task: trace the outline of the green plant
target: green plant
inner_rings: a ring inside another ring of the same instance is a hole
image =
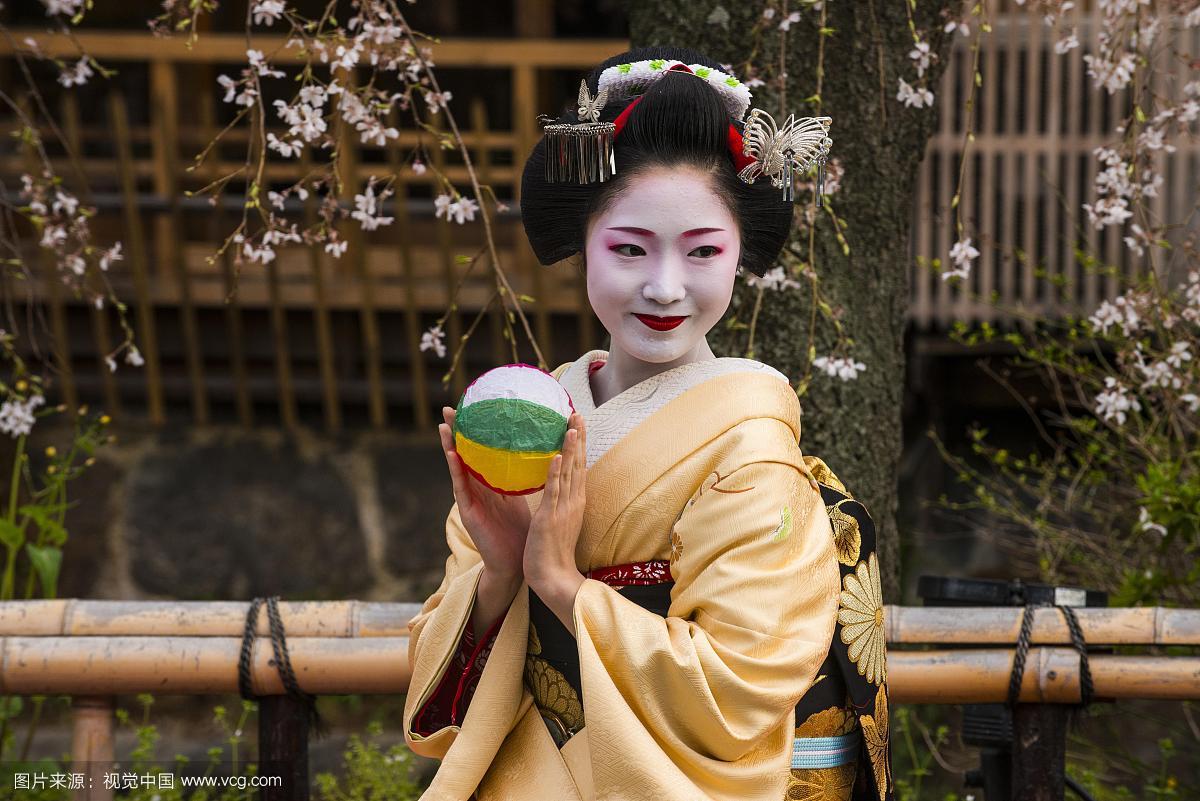
[[[358,735],[352,735],[344,753],[345,777],[341,782],[330,773],[317,774],[316,781],[319,801],[409,801],[420,796],[420,789],[413,776],[411,752],[402,744],[394,745],[384,752],[374,740],[383,732],[382,723],[372,720],[367,727],[368,740],[364,743]]]

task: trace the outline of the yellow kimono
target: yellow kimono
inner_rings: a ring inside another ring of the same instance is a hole
[[[413,752],[443,760],[423,800],[542,801],[613,799],[779,801],[786,793],[797,701],[812,684],[829,647],[838,614],[840,581],[830,519],[799,448],[800,406],[785,376],[754,360],[721,358],[684,365],[653,376],[597,407],[593,404],[588,365],[608,355],[597,349],[553,371],[588,424],[587,509],[575,557],[579,569],[667,559],[674,584],[666,617],[644,609],[601,581],[585,580],[574,605],[585,726],[558,749],[523,676],[531,636],[527,585],[522,585],[497,634],[461,725],[448,725],[424,737],[413,731],[413,716],[437,686],[469,620],[482,563],[453,506],[446,521],[449,556],[444,580],[409,625],[412,675],[404,713],[405,737]],[[541,492],[526,496],[533,510],[540,502]]]

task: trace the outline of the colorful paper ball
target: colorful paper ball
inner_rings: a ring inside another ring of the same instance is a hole
[[[496,492],[513,495],[524,495],[538,491],[545,485],[551,461],[562,448],[570,416],[574,410],[569,394],[549,373],[528,364],[509,364],[485,372],[467,387],[457,406],[454,430],[456,449],[467,470],[486,486]]]

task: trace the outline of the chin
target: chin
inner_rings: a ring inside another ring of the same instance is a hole
[[[686,341],[681,337],[664,337],[660,342],[652,342],[639,338],[631,342],[627,341],[615,341],[613,344],[619,347],[632,357],[644,362],[657,364],[673,362],[682,358],[694,349],[698,341]]]

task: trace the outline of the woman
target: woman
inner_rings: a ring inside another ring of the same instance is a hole
[[[405,738],[414,752],[443,760],[426,799],[781,799],[788,791],[797,704],[817,679],[838,626],[840,580],[833,532],[819,486],[798,448],[801,408],[785,375],[754,360],[715,357],[704,336],[726,312],[739,269],[763,275],[786,241],[793,211],[769,182],[739,180],[729,129],[750,94],[693,50],[659,47],[622,54],[597,67],[587,81],[590,97],[605,101],[599,119],[617,122],[614,177],[599,184],[546,183],[544,139],[525,164],[521,213],[532,247],[544,265],[581,253],[591,306],[612,337],[609,351],[594,350],[552,371],[573,398],[576,412],[543,491],[523,497],[492,493],[467,475],[454,449],[451,408],[439,428],[457,500],[446,522],[450,550],[445,579],[410,625],[411,683],[404,713]],[[641,83],[630,78],[650,68],[663,73]]]

